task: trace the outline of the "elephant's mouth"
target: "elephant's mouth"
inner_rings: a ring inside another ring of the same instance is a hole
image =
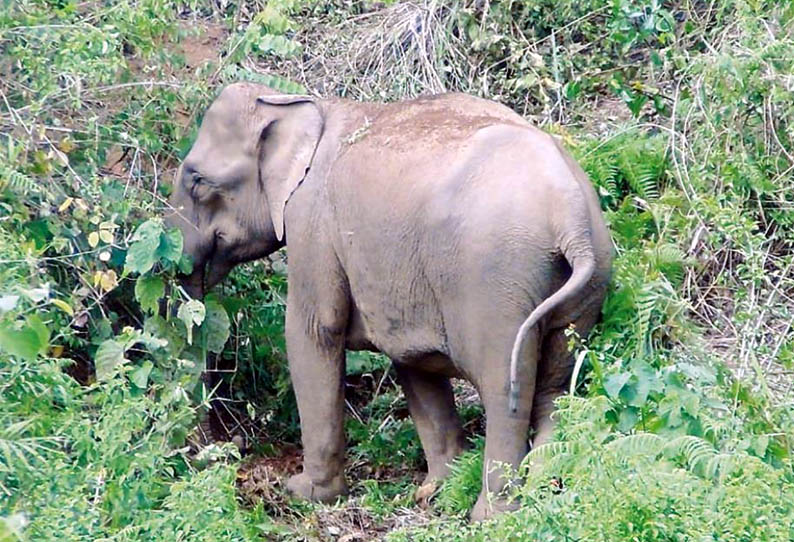
[[[218,236],[213,234],[211,242],[199,247],[199,254],[193,253],[193,268],[190,274],[181,276],[180,281],[183,288],[190,297],[196,299],[202,299],[207,291],[219,281],[216,271],[218,256]]]
[[[223,280],[233,267],[235,262],[228,259],[224,253],[223,257],[218,251],[214,251],[207,264],[204,269],[204,277],[203,286],[205,292]]]
[[[180,277],[181,284],[186,293],[193,298],[201,299],[211,288],[222,281],[237,264],[253,260],[271,253],[278,249],[278,246],[267,246],[255,251],[251,250],[249,246],[245,246],[238,243],[229,243],[226,237],[221,233],[217,233],[212,237],[212,242],[203,246],[198,255],[194,255],[194,266],[191,273]]]
[[[223,280],[231,269],[234,267],[234,264],[218,254],[214,250],[207,259],[199,265],[195,265],[191,274],[184,276],[181,280],[182,287],[191,298],[202,299],[207,291]]]
[[[180,277],[180,282],[183,289],[191,298],[198,299],[203,299],[206,289],[206,269],[207,265],[205,261],[200,265],[194,266],[193,271],[188,275],[184,275]]]

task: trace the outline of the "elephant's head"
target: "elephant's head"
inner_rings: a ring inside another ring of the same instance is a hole
[[[183,284],[190,296],[202,297],[205,289],[219,282],[236,264],[260,258],[276,250],[285,243],[284,216],[287,201],[303,179],[310,166],[323,129],[323,120],[319,107],[311,97],[279,94],[264,86],[237,82],[225,88],[206,112],[196,140],[178,171],[171,200],[173,211],[167,221],[179,227],[184,235],[184,251],[193,258],[193,270],[190,276],[184,277]]]

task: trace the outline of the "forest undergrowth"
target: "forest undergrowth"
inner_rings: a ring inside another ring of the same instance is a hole
[[[268,540],[389,541],[473,540],[794,541],[794,4],[786,0],[482,0],[397,2],[285,0],[119,0],[9,0],[0,3],[0,541]],[[386,360],[373,354],[349,353],[346,384],[349,497],[329,506],[291,500],[281,484],[300,465],[299,428],[284,355],[285,254],[240,267],[204,301],[190,300],[173,278],[191,265],[182,256],[182,237],[161,222],[176,167],[191,145],[204,110],[224,85],[241,79],[262,83],[286,92],[389,102],[428,93],[460,91],[500,101],[564,141],[596,185],[616,249],[614,275],[601,321],[588,338],[569,333],[577,364],[570,394],[560,400],[556,441],[532,451],[521,469],[525,482],[514,489],[520,510],[474,526],[465,518],[480,489],[483,414],[472,387],[456,382],[457,401],[472,444],[435,494],[413,498],[424,467],[419,441]]]

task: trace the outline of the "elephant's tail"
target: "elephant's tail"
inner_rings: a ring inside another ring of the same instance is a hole
[[[553,310],[579,293],[592,277],[596,267],[596,262],[592,244],[588,238],[584,245],[580,244],[575,250],[568,247],[563,249],[563,254],[573,269],[569,278],[561,288],[537,306],[519,328],[512,349],[510,364],[510,376],[509,409],[511,413],[516,413],[518,409],[519,388],[518,373],[518,365],[524,343],[530,329]]]

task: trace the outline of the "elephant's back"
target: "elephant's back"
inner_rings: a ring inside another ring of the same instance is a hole
[[[373,118],[369,118],[370,125],[362,138],[377,146],[386,145],[415,144],[421,142],[425,145],[434,143],[447,144],[467,139],[482,128],[497,124],[506,124],[526,128],[530,126],[524,119],[507,107],[492,101],[486,100],[463,94],[451,93],[417,98],[413,100],[381,105]]]

